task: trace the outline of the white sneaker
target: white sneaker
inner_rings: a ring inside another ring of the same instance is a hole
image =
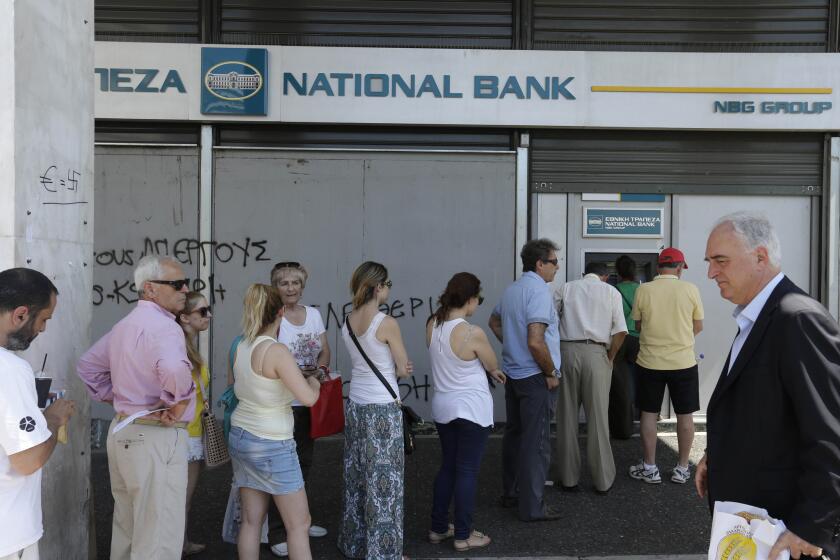
[[[676,465],[672,472],[671,481],[675,483],[682,484],[686,483],[691,477],[690,466],[684,467]]]
[[[658,469],[655,465],[653,468],[646,468],[643,461],[638,464],[631,466],[629,470],[629,475],[636,480],[641,480],[646,483],[651,484],[657,484],[661,483],[661,477]]]
[[[309,536],[311,537],[318,538],[326,536],[328,532],[326,528],[316,525],[312,524],[309,529]]]
[[[288,557],[288,547],[287,542],[281,542],[270,547],[271,552],[276,556],[281,557]]]

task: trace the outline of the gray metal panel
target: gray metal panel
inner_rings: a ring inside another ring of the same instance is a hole
[[[134,267],[146,251],[173,255],[184,264],[187,277],[196,278],[197,266],[186,258],[187,254],[177,250],[187,246],[182,240],[198,238],[199,153],[197,148],[99,147],[95,151],[95,206],[94,210],[93,303],[92,339],[97,340],[132,309],[138,295],[132,289]],[[102,418],[112,416],[112,407],[94,404],[93,417]]]
[[[218,145],[227,146],[305,148],[337,148],[441,150],[490,150],[509,151],[512,147],[512,135],[509,129],[479,128],[397,127],[375,126],[323,126],[301,125],[267,125],[255,126],[248,124],[217,125]]]
[[[825,52],[832,49],[829,45],[830,0],[764,0],[700,1],[676,2],[672,0],[646,0],[643,4],[633,0],[608,0],[596,3],[588,3],[577,0],[533,0],[533,48],[555,50],[676,51],[747,52]]]
[[[201,0],[143,0],[139,2],[135,0],[96,0],[94,17],[96,39],[108,41],[132,41],[155,42],[196,43],[201,42]]]
[[[727,194],[791,194],[820,195],[823,182],[823,138],[822,134],[779,133],[628,131],[538,131],[531,135],[531,191],[536,192],[645,192]]]
[[[268,282],[270,269],[277,260],[298,260],[311,272],[303,303],[318,305],[326,324],[335,367],[349,379],[349,360],[338,330],[350,308],[349,278],[356,266],[365,260],[378,260],[387,266],[394,283],[388,312],[398,319],[411,360],[415,363],[414,380],[403,381],[403,391],[410,394],[407,400],[429,419],[431,392],[426,385],[430,375],[423,331],[431,307],[452,273],[469,269],[483,281],[486,302],[473,319],[476,324],[485,325],[490,311],[506,285],[513,279],[514,235],[515,157],[511,154],[458,154],[241,151],[217,150],[215,164],[215,237],[251,244],[250,256],[244,261],[241,254],[227,263],[214,261],[216,284],[225,288],[224,301],[217,299],[213,329],[213,377],[218,387],[223,385],[230,342],[238,333],[244,293],[251,282]],[[265,252],[254,250],[253,243],[264,241]],[[500,400],[496,408],[497,418],[505,413]]]
[[[277,2],[270,0],[221,0],[221,43],[320,46],[440,47],[451,48],[487,48],[506,49],[513,48],[513,2],[509,0],[443,0],[433,1],[411,0],[330,0]]]
[[[158,144],[199,144],[200,128],[198,124],[182,123],[167,121],[158,122],[116,121],[98,119],[95,124],[95,143],[128,143],[135,144],[139,143]]]

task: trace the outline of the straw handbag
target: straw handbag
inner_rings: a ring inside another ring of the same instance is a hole
[[[204,401],[204,409],[201,416],[205,454],[205,465],[209,468],[216,467],[230,462],[230,457],[222,426],[212,412],[207,398],[205,396]],[[205,390],[203,391],[200,383],[199,388],[204,397]]]

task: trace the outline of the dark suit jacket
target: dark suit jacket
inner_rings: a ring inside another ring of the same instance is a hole
[[[717,501],[736,501],[767,509],[772,516],[783,520],[791,531],[812,544],[823,547],[827,555],[837,558],[840,523],[840,331],[838,325],[821,304],[811,298],[785,277],[772,292],[728,374],[724,368],[707,408],[709,491],[710,505]]]

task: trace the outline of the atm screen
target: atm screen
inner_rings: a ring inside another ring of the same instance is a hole
[[[616,285],[620,280],[619,276],[616,270],[615,261],[622,255],[626,255],[632,258],[636,264],[636,280],[642,283],[652,280],[656,274],[658,253],[642,253],[620,252],[616,253],[594,252],[586,252],[584,256],[584,269],[590,262],[602,262],[607,265],[610,275],[608,281],[611,285]]]

